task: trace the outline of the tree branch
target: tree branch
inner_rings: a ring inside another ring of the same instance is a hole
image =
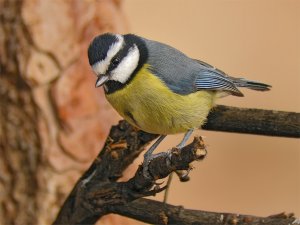
[[[261,135],[276,136],[296,138],[300,138],[300,113],[269,110],[254,109],[231,107],[229,106],[217,105],[211,112],[208,117],[207,123],[201,128],[205,130],[221,131],[241,133],[256,134]]]
[[[232,225],[236,224],[237,225],[262,225],[260,224],[269,225],[283,225],[292,224],[295,220],[292,214],[288,214],[282,213],[275,215],[267,217],[258,217],[249,215],[245,215],[230,213],[223,213],[209,212],[200,210],[196,210],[186,209],[181,206],[175,206],[152,200],[148,199],[139,199],[125,205],[121,205],[112,207],[112,212],[121,215],[139,220],[147,223],[154,224],[171,224],[200,225],[226,225],[224,224]]]
[[[124,121],[120,121],[118,125],[112,127],[104,146],[90,167],[77,182],[61,209],[54,223],[55,224],[78,224],[82,223],[87,224],[94,224],[100,217],[106,213],[106,209],[104,207],[102,211],[96,213],[90,210],[88,198],[83,198],[82,194],[85,190],[89,190],[95,186],[100,189],[99,185],[102,185],[104,189],[108,190],[107,185],[113,183],[115,186],[110,188],[116,188],[116,181],[121,176],[124,169],[128,167],[139,154],[143,151],[145,146],[159,135],[150,134],[137,130]],[[109,192],[107,192],[107,196],[103,196],[103,198],[108,198]]]
[[[111,142],[107,142],[103,151],[99,155],[98,159],[94,163],[99,161],[103,163],[98,164],[94,170],[84,175],[75,186],[69,198],[65,203],[57,219],[54,224],[93,224],[102,216],[110,212],[112,206],[123,205],[126,203],[145,196],[154,195],[162,190],[166,187],[161,188],[155,182],[159,179],[167,177],[171,172],[179,170],[190,170],[189,164],[193,161],[203,159],[206,154],[205,146],[201,138],[196,137],[192,143],[184,147],[179,151],[175,148],[170,151],[170,154],[166,153],[160,153],[149,163],[149,171],[151,177],[144,176],[142,166],[139,167],[133,178],[126,182],[115,182],[115,179],[119,173],[117,169],[118,165],[114,166],[114,160],[123,161],[116,153],[108,152],[117,145],[119,147],[124,147],[125,145],[118,144]],[[106,173],[102,169],[99,165],[106,164],[102,161],[105,158],[109,159],[111,167],[105,167]],[[115,126],[112,130],[116,130],[117,132],[111,132],[112,137],[115,133],[119,133],[119,128]],[[126,122],[122,121],[119,125],[122,126],[124,125],[129,126]],[[114,159],[110,158],[106,154],[114,155]],[[109,140],[113,140],[110,135]],[[108,178],[106,174],[111,174]],[[129,158],[125,156],[124,159]]]
[[[104,215],[114,212],[152,223],[166,224],[165,219],[173,223],[184,224],[189,224],[186,217],[196,218],[196,222],[208,220],[203,224],[218,224],[215,222],[212,223],[208,221],[219,221],[222,215],[224,216],[222,224],[257,224],[259,220],[269,221],[269,218],[262,218],[251,216],[239,216],[231,214],[212,213],[194,210],[187,210],[179,207],[152,202],[146,200],[132,201],[142,197],[155,194],[165,189],[156,184],[156,180],[168,176],[172,171],[183,170],[189,171],[189,163],[195,160],[203,159],[206,153],[204,144],[201,138],[195,138],[192,143],[184,147],[180,152],[175,149],[170,150],[171,156],[166,153],[160,153],[153,159],[149,165],[150,178],[144,176],[142,172],[142,166],[139,167],[133,178],[126,182],[117,182],[125,168],[132,163],[135,158],[143,151],[145,146],[155,139],[158,135],[150,134],[137,130],[124,121],[120,121],[117,126],[113,126],[102,150],[89,168],[79,180],[66,200],[54,223],[55,225],[62,224],[93,224]],[[277,112],[265,110],[251,109],[238,109],[233,107],[217,106],[209,117],[204,129],[238,132],[295,137],[299,137],[299,113],[295,113]],[[163,216],[164,220],[158,221],[156,216],[142,218],[142,214],[147,215],[138,210],[139,204],[144,204],[143,212],[145,212],[153,207],[160,211],[164,205],[166,210]],[[228,221],[243,221],[243,223],[225,222]],[[283,224],[279,220],[275,223],[270,220],[273,224]],[[279,127],[286,130],[278,131]],[[252,218],[248,222],[247,218]],[[289,222],[291,218],[286,218]]]

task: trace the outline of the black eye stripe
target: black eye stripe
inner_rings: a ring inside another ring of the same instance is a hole
[[[110,62],[110,64],[108,68],[108,71],[112,71],[113,70],[118,66],[121,61],[121,60],[120,56],[115,56]]]
[[[116,57],[112,59],[111,62],[113,65],[118,65],[119,64],[121,60],[117,57]]]
[[[115,56],[114,56],[110,62],[110,64],[108,70],[109,72],[115,69],[120,63],[123,59],[125,57],[128,55],[129,49],[133,46],[129,45],[124,46]]]

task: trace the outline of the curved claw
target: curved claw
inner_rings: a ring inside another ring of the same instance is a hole
[[[163,181],[161,182],[155,182],[154,184],[158,186],[163,184],[165,182]]]
[[[175,171],[179,178],[181,182],[186,182],[190,180],[190,177],[188,176],[190,172],[193,168],[191,167],[187,170],[185,170]]]
[[[153,159],[154,159],[161,156],[162,155],[167,154],[164,152],[159,153],[154,155],[153,154],[151,155],[146,155],[145,153],[144,157],[144,161],[142,165],[143,167],[143,176],[148,179],[152,179],[152,177],[149,171],[149,165]]]

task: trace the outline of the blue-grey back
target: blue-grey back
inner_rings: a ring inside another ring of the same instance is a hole
[[[168,45],[159,42],[143,39],[144,40],[148,50],[148,63],[151,67],[151,71],[163,81],[170,89],[176,93],[184,95],[203,90],[208,90],[224,92],[237,96],[244,96],[237,87],[246,87],[255,90],[264,91],[269,90],[271,86],[266,84],[241,78],[236,78],[229,76],[222,71],[213,67],[206,63],[199,60],[192,59],[187,56],[178,50]]]
[[[151,71],[162,80],[163,80],[170,89],[176,93],[183,94],[188,94],[197,91],[195,84],[196,77],[197,77],[201,69],[201,65],[178,50],[172,47],[165,44],[149,40],[144,38],[148,51],[148,58],[147,63],[151,65]]]

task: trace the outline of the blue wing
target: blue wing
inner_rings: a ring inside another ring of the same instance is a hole
[[[214,90],[228,92],[233,95],[238,96],[243,96],[243,95],[238,89],[235,84],[235,82],[233,78],[227,75],[223,72],[202,61],[196,60],[199,64],[203,66],[203,68],[197,76],[195,81],[195,85],[198,91],[199,90]]]
[[[231,78],[227,76],[225,76],[215,71],[211,70],[204,70],[200,72],[195,81],[195,83],[197,90],[216,90],[221,91],[228,92],[233,95],[239,96],[243,96],[243,95],[238,89]]]

